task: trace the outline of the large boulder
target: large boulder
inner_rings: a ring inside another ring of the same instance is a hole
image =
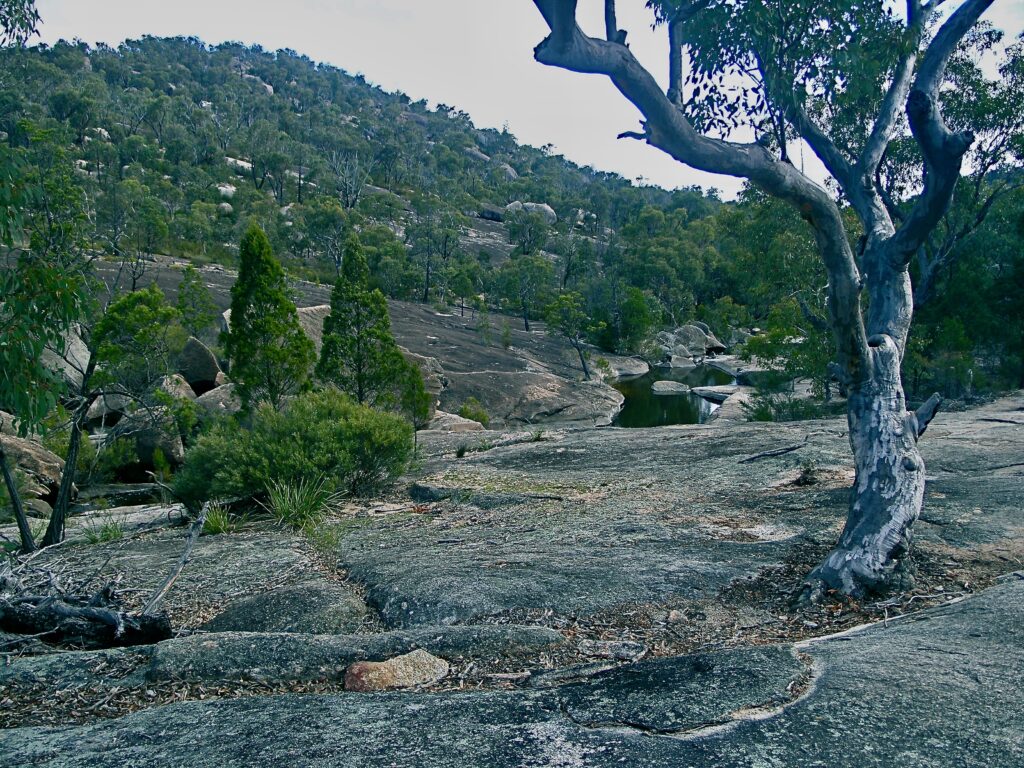
[[[675,345],[684,347],[692,353],[699,354],[704,354],[707,348],[708,336],[701,328],[692,324],[677,327],[673,333]]]
[[[65,334],[63,353],[59,354],[49,349],[45,349],[42,354],[42,360],[46,366],[60,374],[68,388],[74,391],[80,390],[90,354],[87,346],[75,330],[70,330]]]
[[[505,213],[505,209],[484,203],[480,208],[477,215],[481,219],[500,223],[504,221]]]
[[[0,434],[11,435],[17,435],[16,420],[13,415],[3,411],[0,411]]]
[[[206,345],[194,337],[190,337],[187,341],[179,358],[177,369],[187,383],[196,394],[204,394],[215,387],[218,376],[222,371],[215,355]]]
[[[134,439],[138,458],[143,465],[155,466],[155,457],[158,450],[164,459],[174,467],[184,462],[184,447],[174,418],[168,409],[161,407],[156,408],[141,408],[126,415],[118,424],[115,434],[130,436]]]
[[[705,399],[715,403],[724,403],[726,400],[740,391],[739,385],[714,385],[712,386],[706,386],[694,387],[691,391],[695,394]]]
[[[505,211],[506,215],[510,215],[520,211],[539,214],[545,219],[547,223],[552,225],[556,223],[558,219],[557,215],[551,206],[545,203],[524,202],[516,200],[505,207]]]
[[[726,351],[726,346],[712,334],[705,324],[696,322],[679,327],[672,333],[674,344],[684,346],[692,354],[700,356],[707,354],[716,354]]]
[[[746,422],[750,420],[748,410],[753,404],[752,397],[755,391],[753,388],[741,387],[733,394],[727,397],[718,408],[711,413],[706,420],[706,423]]]
[[[25,438],[2,431],[0,435],[0,442],[7,457],[9,468],[21,470],[28,478],[26,497],[54,499],[59,486],[64,467],[64,460],[41,444],[37,439],[31,437]],[[0,421],[11,419],[9,415],[0,413]]]
[[[467,156],[482,162],[489,162],[491,158],[477,147],[473,146],[471,147],[467,147],[463,150]]]
[[[87,424],[91,427],[110,427],[116,425],[130,409],[135,400],[127,395],[116,391],[102,393],[90,406],[87,412]]]
[[[519,173],[508,163],[503,163],[498,166],[498,170],[504,175],[507,180],[512,181],[519,179]]]
[[[181,374],[173,374],[164,378],[158,387],[158,390],[175,399],[194,401],[196,398],[196,393]]]
[[[227,383],[205,393],[196,398],[196,404],[200,406],[207,415],[214,416],[224,416],[238,413],[241,409],[241,401],[236,393],[234,384]]]
[[[605,354],[600,357],[608,363],[610,375],[614,378],[635,378],[644,375],[649,372],[650,368],[649,364],[642,358],[637,356],[624,356]]]
[[[434,417],[430,422],[427,429],[431,431],[454,433],[477,431],[482,431],[484,428],[480,422],[462,417],[458,415],[439,410],[435,412]]]
[[[624,396],[609,385],[596,381],[574,381],[545,372],[533,371],[485,371],[448,373],[449,386],[441,393],[441,408],[455,413],[471,396],[480,402],[490,417],[492,424],[529,425],[548,422],[571,423],[590,426],[609,426],[623,405]]]
[[[652,394],[660,396],[671,396],[675,395],[686,394],[690,392],[690,387],[684,383],[668,380],[661,380],[653,383],[651,387]]]

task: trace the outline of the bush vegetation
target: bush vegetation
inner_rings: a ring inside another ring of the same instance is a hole
[[[247,426],[236,420],[223,420],[199,437],[175,479],[175,492],[191,503],[200,503],[209,498],[266,498],[277,484],[293,485],[324,480],[330,490],[350,494],[367,494],[382,488],[405,469],[412,455],[412,427],[401,418],[360,406],[334,388],[296,396],[280,413],[265,405],[254,411]]]
[[[472,420],[481,424],[486,428],[489,424],[489,415],[486,410],[478,400],[474,397],[469,397],[462,405],[457,414],[463,418]]]

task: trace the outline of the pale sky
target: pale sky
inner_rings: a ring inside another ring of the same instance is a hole
[[[719,188],[729,198],[742,186],[738,180],[692,170],[641,142],[614,138],[623,130],[638,130],[639,113],[601,76],[579,75],[535,63],[531,49],[544,38],[547,28],[530,0],[153,0],[38,0],[42,41],[52,43],[62,38],[114,44],[143,36],[195,36],[211,44],[229,41],[258,44],[269,50],[285,48],[364,76],[387,91],[402,90],[414,100],[442,103],[467,111],[478,127],[508,127],[520,141],[538,147],[549,143],[574,162],[669,188],[694,184]],[[652,32],[643,0],[622,0],[618,5],[619,26],[628,30],[631,50],[663,82],[667,80],[664,29]],[[985,17],[1014,35],[1024,28],[1024,1],[997,0]],[[581,27],[594,34],[602,34],[602,2],[580,0]],[[805,152],[809,173],[812,160]]]

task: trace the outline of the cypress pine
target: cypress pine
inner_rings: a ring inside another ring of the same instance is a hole
[[[239,275],[231,290],[231,327],[224,340],[231,375],[244,408],[248,410],[258,403],[267,402],[276,408],[281,406],[285,397],[295,393],[306,385],[315,355],[313,343],[305,334],[299,322],[295,305],[289,297],[284,273],[280,263],[273,255],[270,243],[262,229],[254,222],[249,227],[241,241]]]

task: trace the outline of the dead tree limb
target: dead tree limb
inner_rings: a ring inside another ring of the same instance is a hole
[[[152,615],[159,606],[191,558],[192,551],[199,536],[202,532],[211,502],[206,502],[202,507],[199,514],[191,525],[182,554],[174,568],[146,604],[142,612],[143,617]]]

